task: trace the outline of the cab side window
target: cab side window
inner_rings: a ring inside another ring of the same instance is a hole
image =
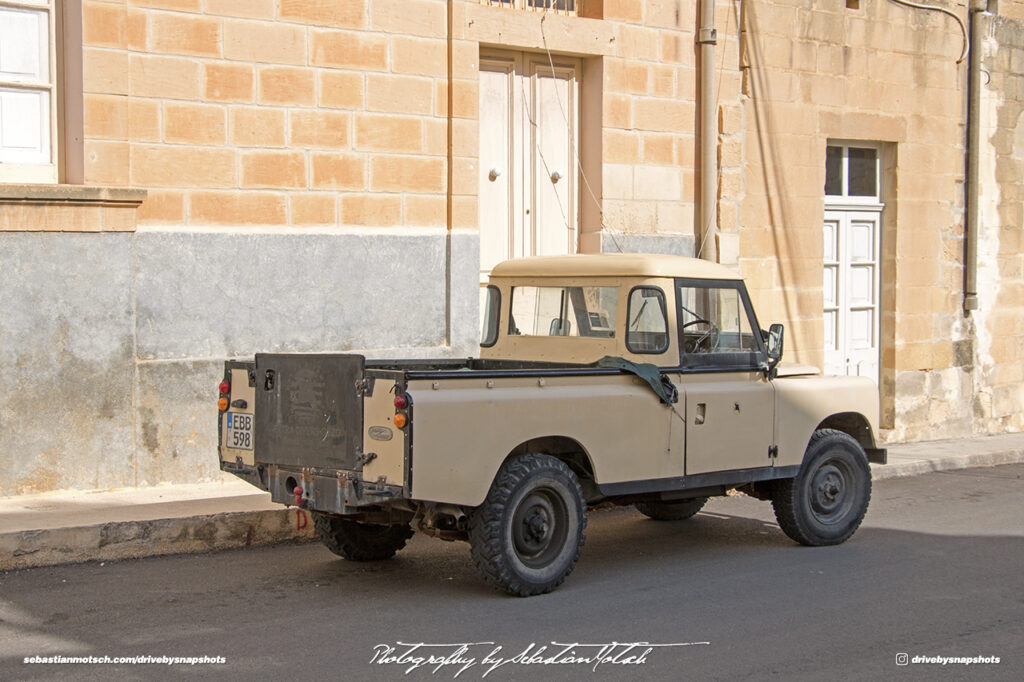
[[[634,288],[630,293],[627,311],[626,347],[632,352],[640,354],[655,354],[664,352],[668,347],[668,328],[665,295],[660,288],[643,286]]]
[[[710,284],[696,286],[680,285],[677,291],[677,298],[679,310],[679,335],[684,364],[692,366],[717,364],[734,365],[756,365],[760,359],[761,347],[756,336],[752,332],[752,326],[746,303],[737,286]]]
[[[511,311],[508,331],[509,335],[613,338],[616,322],[618,287],[568,286],[551,286],[547,287],[521,286],[512,288],[511,301]]]

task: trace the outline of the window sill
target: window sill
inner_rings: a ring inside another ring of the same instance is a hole
[[[75,185],[32,185],[0,183],[0,231],[99,232],[130,232],[136,229],[138,208],[147,196],[146,190]]]

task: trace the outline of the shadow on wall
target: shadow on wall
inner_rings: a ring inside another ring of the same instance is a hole
[[[741,7],[739,20],[743,37],[742,49],[747,59],[744,80],[753,108],[760,163],[761,178],[768,212],[769,230],[777,259],[776,268],[781,289],[785,291],[792,285],[781,259],[798,257],[789,241],[785,228],[790,222],[786,198],[791,195],[785,174],[783,159],[775,133],[777,129],[770,103],[773,99],[770,85],[767,78],[762,44],[757,38],[760,34],[757,15],[757,3],[744,2]],[[788,298],[783,295],[782,302],[786,320],[795,320],[796,316]]]

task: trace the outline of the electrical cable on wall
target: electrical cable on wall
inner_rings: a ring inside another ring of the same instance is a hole
[[[961,54],[955,63],[960,64],[965,58],[969,49],[969,41],[966,28],[964,22],[952,11],[942,7],[915,3],[908,0],[888,0],[896,4],[906,6],[912,8],[940,12],[953,18],[957,23],[962,33],[963,45]]]
[[[531,113],[529,105],[530,100],[523,81],[521,83],[523,108],[527,119],[531,127],[531,136],[535,141],[534,146],[537,153],[545,170],[546,177],[551,177],[552,173],[549,167],[540,145],[537,141],[538,137],[537,132],[538,126]],[[563,206],[556,190],[555,196],[567,230],[571,229],[570,228],[567,212]]]
[[[592,188],[583,169],[576,141],[576,136],[572,134],[570,144],[576,160],[578,172],[597,209],[602,233],[607,232],[619,253],[624,252],[615,235],[615,231],[605,225],[603,207]],[[540,23],[542,41],[547,55],[552,75],[554,75],[554,67],[552,54],[548,46],[544,29],[544,21],[547,15],[542,15]],[[556,88],[555,94],[559,109],[568,129],[572,130],[565,108],[562,103],[560,94]]]

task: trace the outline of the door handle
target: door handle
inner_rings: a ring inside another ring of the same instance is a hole
[[[497,178],[501,176],[503,171],[500,167],[493,167],[489,172],[488,176],[489,180],[493,182],[497,180]]]
[[[553,184],[557,184],[558,181],[564,177],[560,171],[556,170],[551,173],[550,179]]]

